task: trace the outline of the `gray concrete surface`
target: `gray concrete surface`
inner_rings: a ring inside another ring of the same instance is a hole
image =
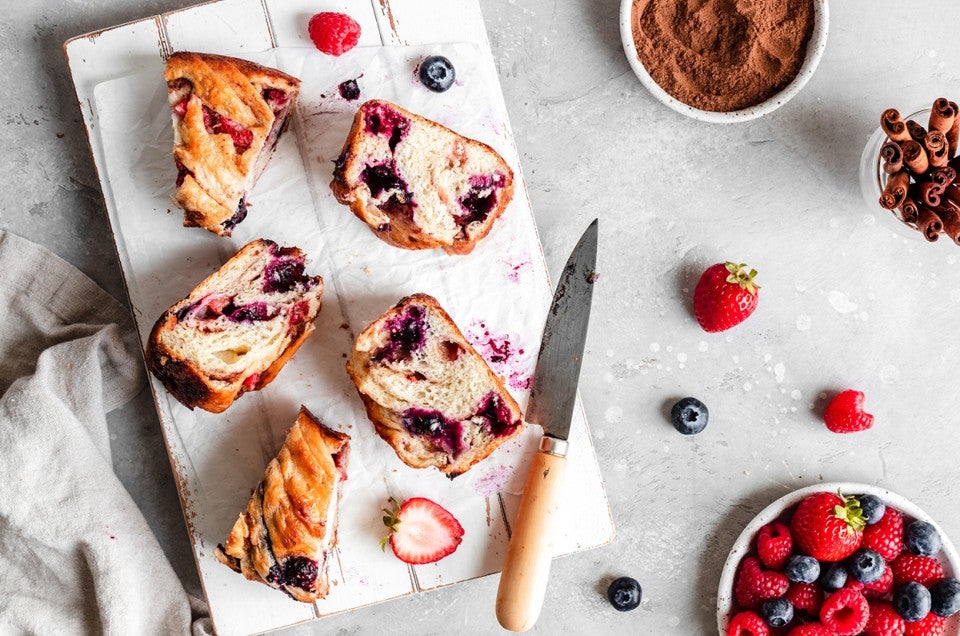
[[[612,1],[487,0],[484,12],[549,265],[556,272],[578,235],[593,216],[601,217],[601,271],[581,387],[619,535],[611,546],[556,561],[538,633],[706,634],[715,632],[713,612],[721,565],[740,528],[770,501],[789,490],[823,480],[852,480],[881,485],[909,497],[936,517],[953,538],[960,538],[957,383],[960,352],[958,246],[901,237],[885,214],[862,202],[856,174],[860,153],[882,110],[891,105],[908,112],[942,95],[960,99],[960,42],[955,34],[960,8],[948,0],[913,2],[851,0],[833,3],[829,42],[820,69],[803,92],[781,110],[758,121],[726,127],[696,123],[661,106],[640,87],[622,55],[617,24],[618,5]],[[0,192],[0,227],[46,245],[123,299],[118,263],[60,45],[73,35],[190,4],[184,1],[75,0],[17,3],[6,1],[0,14],[0,78],[6,88],[0,97],[0,165],[7,178]],[[116,467],[190,592],[200,591],[152,401],[146,392],[110,418]],[[496,633],[494,577],[349,613],[290,631],[301,633]],[[749,322],[728,334],[704,335],[691,316],[690,292],[704,266],[726,259],[744,260],[760,270],[761,306]],[[819,420],[824,394],[852,386],[864,390],[877,425],[868,433],[841,437],[826,432]],[[663,416],[675,397],[700,396],[712,410],[709,428],[696,438],[681,438]],[[634,575],[644,586],[644,603],[635,613],[617,614],[604,601],[605,584],[618,575]]]

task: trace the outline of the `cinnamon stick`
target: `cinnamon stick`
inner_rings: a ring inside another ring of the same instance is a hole
[[[908,120],[906,123],[908,133],[911,139],[922,144],[927,133],[926,129],[914,120]]]
[[[918,219],[916,223],[918,230],[922,232],[927,241],[934,242],[938,240],[940,234],[943,230],[943,224],[939,216],[930,208],[922,205],[918,205]]]
[[[929,162],[932,167],[941,167],[946,166],[949,160],[948,151],[948,145],[944,133],[938,130],[929,131],[924,140],[924,145],[927,151]]]
[[[958,115],[954,120],[952,125],[945,135],[947,139],[949,147],[949,156],[952,157],[956,154],[958,146],[958,139],[960,139],[960,106],[955,102],[950,102],[953,109]]]
[[[884,189],[879,200],[880,205],[884,208],[890,210],[900,207],[906,198],[909,185],[909,176],[906,171],[901,171],[889,176]]]
[[[888,137],[894,141],[906,141],[911,138],[906,128],[906,125],[897,109],[891,108],[883,112],[881,116],[881,128]]]
[[[949,131],[957,117],[958,113],[955,106],[957,105],[942,97],[935,100],[932,106],[927,130],[932,131],[936,130],[946,134]]]
[[[918,206],[908,195],[898,209],[900,213],[900,217],[901,221],[911,224],[915,224],[918,218]]]
[[[960,185],[954,183],[950,183],[944,190],[941,196],[941,200],[946,199],[954,202],[960,206]]]
[[[907,140],[900,145],[903,153],[904,163],[909,170],[915,174],[919,175],[925,173],[929,167],[929,159],[923,146],[919,143],[913,140]]]
[[[916,184],[916,189],[915,196],[918,203],[932,207],[938,207],[941,203],[941,195],[944,191],[943,187],[932,181],[928,181]]]
[[[930,180],[938,184],[941,188],[941,194],[944,189],[955,181],[957,174],[955,168],[948,166],[933,169],[929,174]]]
[[[881,147],[879,155],[883,162],[883,169],[886,173],[891,174],[898,172],[903,168],[903,155],[901,147],[897,142],[892,141],[888,141]]]
[[[960,208],[948,201],[945,205],[938,207],[934,211],[941,220],[942,228],[942,233],[946,235],[957,244],[960,245]]]

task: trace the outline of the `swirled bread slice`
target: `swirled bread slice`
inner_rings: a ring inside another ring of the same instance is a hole
[[[305,255],[296,247],[279,247],[273,241],[258,239],[245,246],[216,272],[203,281],[184,299],[173,305],[158,319],[149,337],[145,355],[148,367],[176,398],[191,409],[197,406],[210,412],[223,412],[244,392],[261,389],[269,383],[314,329],[313,321],[320,309],[324,281],[319,277],[304,274]]]
[[[215,554],[216,559],[252,580],[258,581],[282,591],[300,602],[312,602],[328,594],[328,561],[337,539],[338,507],[342,484],[346,480],[350,437],[324,426],[302,405],[299,415],[276,458],[268,464],[263,478],[233,527],[225,544],[218,545]]]
[[[277,70],[239,59],[217,55],[178,51],[169,57],[165,71],[174,129],[174,157],[178,172],[173,200],[184,212],[184,225],[202,227],[219,235],[230,236],[233,227],[244,219],[247,213],[246,196],[265,167],[276,146],[299,91],[299,80]]]
[[[461,474],[488,455],[502,443],[518,434],[524,425],[520,408],[493,372],[434,298],[425,294],[416,294],[403,299],[359,335],[347,364],[347,371],[355,384],[377,433],[392,446],[401,460],[415,469],[434,466],[452,478]]]
[[[387,101],[371,100],[360,106],[335,168],[331,189],[339,201],[345,204],[383,240],[395,246],[408,249],[429,249],[441,247],[450,254],[468,254],[491,229],[494,222],[505,210],[513,195],[513,173],[505,161],[490,147]]]

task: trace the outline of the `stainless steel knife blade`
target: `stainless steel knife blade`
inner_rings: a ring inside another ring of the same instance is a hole
[[[581,366],[590,313],[593,287],[597,277],[595,273],[598,237],[598,222],[596,218],[585,231],[569,258],[558,282],[546,321],[526,415],[527,420],[541,425],[548,436],[564,440],[568,437]]]

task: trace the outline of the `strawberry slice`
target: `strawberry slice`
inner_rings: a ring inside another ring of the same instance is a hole
[[[391,497],[390,501],[395,505],[395,510],[384,509],[383,521],[389,529],[389,534],[380,541],[383,550],[389,540],[393,553],[401,560],[411,564],[423,564],[435,562],[453,553],[462,541],[464,529],[454,516],[440,505],[426,498],[418,497],[409,499],[401,505],[397,500]]]

